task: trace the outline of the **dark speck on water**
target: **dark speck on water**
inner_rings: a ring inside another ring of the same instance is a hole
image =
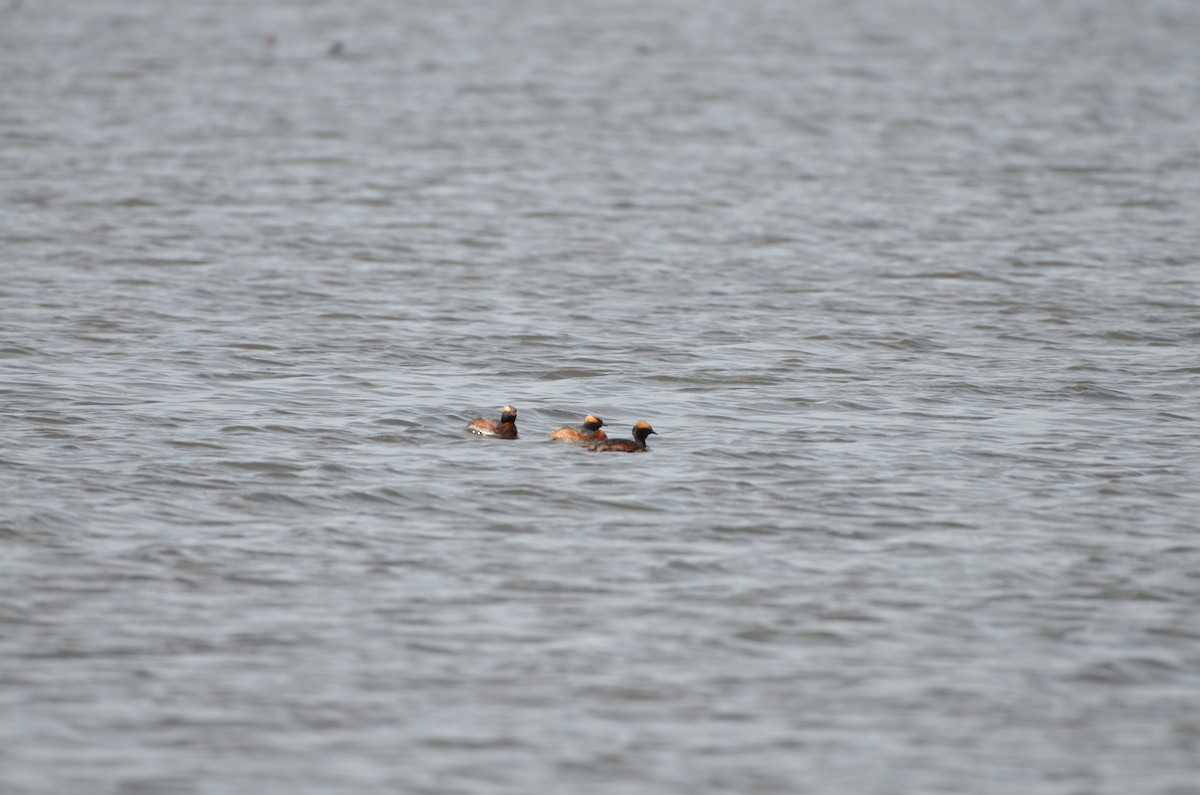
[[[5,795],[402,793],[640,795],[972,793],[1200,794],[1200,223],[1200,4],[1184,0],[688,2],[511,2],[14,0],[0,5],[0,792]],[[648,455],[600,455],[547,438],[592,412],[620,437],[641,418],[658,428]],[[463,428],[509,401],[520,409],[520,439],[478,440]]]

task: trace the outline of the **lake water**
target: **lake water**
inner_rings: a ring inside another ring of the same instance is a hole
[[[1195,795],[1200,774],[1200,5],[1189,1],[751,2],[434,2],[27,0],[0,7],[0,782],[5,795],[406,793],[527,794],[967,793]],[[602,455],[547,441],[549,430],[598,414],[617,437],[643,419],[658,431],[645,455]],[[464,426],[510,402],[519,412],[517,441],[472,438]]]

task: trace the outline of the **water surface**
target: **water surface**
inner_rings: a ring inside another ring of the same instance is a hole
[[[1011,793],[1200,793],[1200,544],[1197,540],[1200,142],[1200,10],[1189,2],[745,3],[195,3],[72,2],[0,8],[0,786],[5,793]],[[656,427],[649,454],[603,456],[547,442],[548,432],[592,412],[618,436],[642,418]],[[465,423],[516,405],[519,441],[470,438]]]

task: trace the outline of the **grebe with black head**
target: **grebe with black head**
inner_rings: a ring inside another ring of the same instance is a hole
[[[600,419],[590,414],[585,417],[582,425],[568,426],[559,428],[551,432],[549,436],[550,440],[563,441],[581,444],[588,444],[606,439],[607,435],[600,429],[605,423]]]
[[[504,439],[514,439],[518,438],[516,423],[517,410],[506,404],[501,410],[501,415],[498,422],[482,418],[476,418],[471,420],[467,427],[468,431],[474,434]]]
[[[634,439],[607,439],[590,445],[588,449],[599,452],[642,452],[647,451],[646,438],[651,434],[656,434],[648,422],[640,421],[633,426],[632,433]]]

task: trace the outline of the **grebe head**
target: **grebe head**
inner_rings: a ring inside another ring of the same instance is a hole
[[[648,422],[644,421],[638,421],[633,428],[633,434],[636,439],[643,441],[651,434],[657,435]]]

